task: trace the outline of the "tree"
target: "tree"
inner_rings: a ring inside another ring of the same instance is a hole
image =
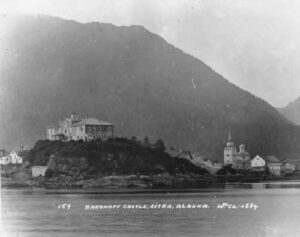
[[[158,139],[156,143],[154,145],[155,149],[159,150],[160,151],[165,151],[166,148],[165,147],[164,142],[160,139]]]
[[[136,137],[134,136],[132,136],[131,139],[132,142],[136,144],[137,142],[138,144],[138,141]]]
[[[54,171],[52,169],[48,168],[45,173],[45,177],[47,178],[51,178],[54,174]]]
[[[233,175],[237,174],[237,171],[231,167],[233,166],[231,165],[227,165],[221,169],[217,172],[217,175],[229,175],[229,174]]]
[[[149,139],[146,135],[143,142],[144,147],[151,147],[151,144]]]

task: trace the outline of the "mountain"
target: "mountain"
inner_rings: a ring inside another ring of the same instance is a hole
[[[0,145],[5,148],[26,145],[32,146],[36,140],[46,138],[46,126],[54,124],[72,112],[114,122],[116,126],[115,130],[121,136],[142,138],[147,135],[153,143],[159,138],[163,139],[167,147],[172,145],[176,148],[188,149],[199,152],[208,158],[222,160],[224,145],[227,139],[228,130],[230,126],[233,139],[236,143],[244,142],[250,154],[273,154],[282,157],[296,157],[300,149],[300,130],[264,101],[230,83],[201,61],[171,45],[158,35],[153,34],[140,26],[118,27],[113,25],[93,22],[85,24],[47,16],[33,17],[29,16],[7,17],[1,18],[0,53],[1,63],[0,124],[1,130]]]
[[[289,103],[286,107],[280,108],[278,108],[278,111],[285,117],[289,120],[296,124],[296,125],[300,125],[300,97],[293,102]]]

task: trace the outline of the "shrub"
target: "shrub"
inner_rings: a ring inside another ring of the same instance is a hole
[[[48,168],[45,173],[45,177],[47,178],[51,178],[54,174],[54,171],[52,169]]]

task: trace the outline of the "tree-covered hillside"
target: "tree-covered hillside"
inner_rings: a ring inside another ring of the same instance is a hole
[[[98,141],[90,142],[76,141],[68,142],[41,140],[36,143],[33,149],[31,149],[27,155],[26,160],[29,160],[32,165],[43,165],[48,164],[50,169],[57,171],[68,172],[74,168],[78,169],[75,173],[85,172],[85,176],[102,175],[120,175],[141,174],[145,175],[167,173],[172,175],[177,174],[203,174],[207,173],[207,171],[195,166],[187,160],[170,157],[164,150],[163,142],[159,140],[152,145],[145,144],[134,139],[118,138],[105,141]]]
[[[284,116],[291,121],[297,125],[300,125],[300,97],[294,101],[290,103],[286,106],[282,108],[278,108],[278,111]]]

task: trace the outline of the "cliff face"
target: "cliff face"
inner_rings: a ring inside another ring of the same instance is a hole
[[[1,22],[5,35],[1,35],[2,40],[0,54],[1,62],[1,83],[0,103],[1,127],[0,145],[6,147],[14,147],[26,144],[31,145],[37,140],[46,136],[46,126],[57,123],[60,119],[72,112],[95,117],[116,123],[116,133],[127,137],[136,136],[140,138],[147,136],[153,141],[161,137],[168,147],[172,145],[177,148],[188,149],[199,152],[207,157],[221,160],[223,147],[227,137],[228,127],[231,127],[233,138],[236,143],[244,141],[250,154],[274,154],[280,156],[296,156],[300,149],[300,136],[299,129],[290,123],[272,107],[264,101],[230,83],[199,60],[188,55],[168,43],[160,37],[139,26],[117,27],[109,24],[93,23],[83,24],[51,17],[44,16],[39,18],[27,17],[8,17]]]

